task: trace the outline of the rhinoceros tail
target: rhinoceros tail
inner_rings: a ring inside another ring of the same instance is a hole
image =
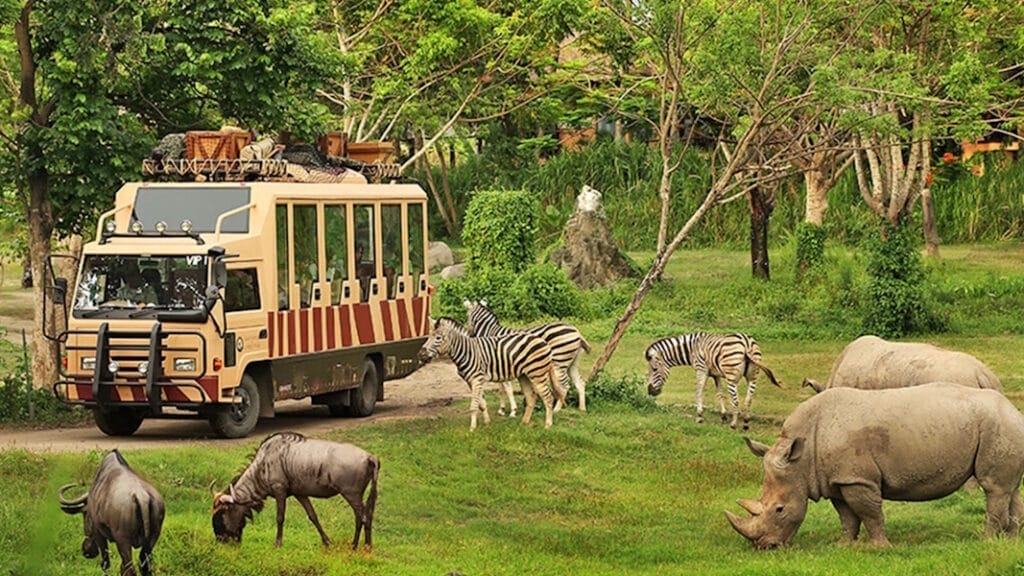
[[[759,368],[764,371],[774,385],[780,388],[782,388],[781,382],[777,380],[773,372],[765,365],[747,351],[746,356],[747,360],[752,363]]]

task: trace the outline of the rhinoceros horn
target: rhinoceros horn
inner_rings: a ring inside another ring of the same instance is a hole
[[[728,520],[734,529],[740,534],[749,540],[754,541],[761,536],[760,532],[755,526],[755,518],[742,518],[728,511],[724,511]]]
[[[756,500],[742,499],[738,499],[736,503],[753,516],[759,516],[763,511],[763,506],[760,501]]]
[[[58,492],[57,497],[62,510],[69,514],[74,514],[82,511],[87,503],[89,493],[87,492],[81,496],[73,500],[67,500],[64,496],[64,492],[68,489],[77,485],[78,484],[72,483],[61,487]]]

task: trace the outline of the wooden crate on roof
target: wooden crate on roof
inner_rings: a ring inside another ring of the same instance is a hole
[[[321,135],[318,144],[322,153],[328,156],[343,157],[347,155],[348,138],[346,133],[334,131]]]
[[[351,159],[371,164],[386,163],[394,162],[395,153],[393,143],[388,141],[374,141],[370,142],[348,143],[347,156]]]
[[[190,131],[185,134],[186,158],[194,160],[215,159],[238,159],[240,149],[251,143],[252,135],[246,131]]]

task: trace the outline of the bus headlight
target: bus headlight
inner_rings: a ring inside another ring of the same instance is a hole
[[[96,361],[95,357],[82,357],[80,361],[80,366],[83,371],[87,371],[91,372],[95,371],[96,365]]]
[[[140,221],[136,221],[131,224],[131,230],[133,233],[140,234],[143,232],[143,225]]]
[[[174,370],[178,372],[194,372],[196,369],[196,360],[193,358],[174,358]]]
[[[138,365],[137,369],[140,375],[144,376],[148,373],[149,367],[149,361],[140,361]]]
[[[112,218],[107,220],[105,224],[105,228],[108,234],[113,234],[116,230],[116,222]]]
[[[167,228],[167,224],[164,221],[160,221],[156,223],[155,227],[156,233],[157,231],[160,235],[166,232]]]

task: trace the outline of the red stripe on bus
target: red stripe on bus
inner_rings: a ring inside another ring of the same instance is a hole
[[[267,315],[268,348],[268,353],[271,358],[275,355],[275,335],[276,313],[272,312],[268,312]]]
[[[413,308],[413,318],[416,331],[416,336],[420,336],[424,334],[422,330],[423,326],[423,297],[417,297],[412,300]]]
[[[295,311],[288,311],[287,316],[286,328],[288,335],[288,346],[286,350],[286,354],[292,354],[297,353],[295,320],[296,316]]]
[[[338,307],[328,307],[326,311],[327,341],[327,349],[334,349],[336,346],[336,337],[335,333],[336,329],[336,316],[338,313]]]
[[[303,309],[299,311],[300,348],[300,352],[305,353],[310,351],[309,346],[309,317],[310,313],[309,309]]]
[[[323,322],[324,308],[315,308],[313,311],[313,343],[314,341],[313,350],[315,351],[319,351],[323,350]]]
[[[90,384],[75,384],[78,399],[83,400],[92,400],[92,389]]]
[[[400,337],[403,339],[408,339],[411,334],[411,329],[409,323],[409,316],[407,308],[407,300],[398,300],[397,304],[398,320],[400,332]]]
[[[391,307],[394,301],[388,300],[379,302],[383,327],[384,329],[384,341],[390,341],[394,340],[394,332],[392,324]]]
[[[172,402],[189,402],[193,401],[184,392],[181,387],[175,386],[165,386],[163,389],[167,401]]]
[[[351,347],[353,340],[352,333],[352,329],[350,317],[350,306],[346,305],[340,307],[339,310],[341,334],[341,339],[342,347]]]
[[[354,304],[354,313],[356,328],[361,345],[375,343],[375,339],[372,322],[372,316],[369,304],[363,303]]]

